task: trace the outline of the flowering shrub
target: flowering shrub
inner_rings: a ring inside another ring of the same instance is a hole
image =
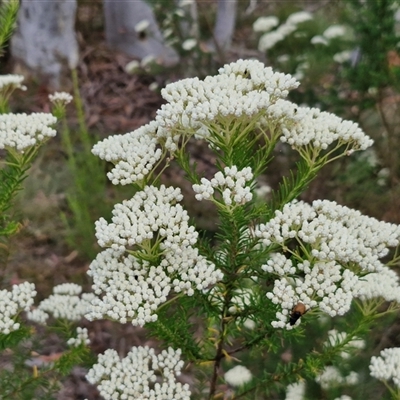
[[[344,375],[333,366],[324,365],[340,359],[345,360],[365,346],[361,339],[367,326],[382,314],[398,310],[399,280],[390,266],[398,262],[397,255],[388,265],[387,260],[391,248],[399,246],[400,227],[365,216],[357,211],[326,200],[316,200],[310,205],[297,199],[324,165],[372,146],[372,140],[354,123],[314,108],[301,107],[285,99],[290,91],[300,85],[292,76],[274,72],[256,60],[239,60],[220,69],[219,74],[202,79],[190,78],[170,84],[161,92],[167,103],[158,110],[155,120],[131,133],[109,137],[94,146],[93,153],[115,165],[108,176],[113,184],[133,184],[137,191],[131,199],[115,205],[111,223],[102,218],[96,222],[96,237],[103,250],[91,264],[89,274],[92,278],[95,297],[91,302],[87,316],[91,320],[105,317],[123,323],[144,326],[195,368],[202,371],[190,389],[192,398],[202,398],[201,386],[207,386],[207,398],[218,397],[228,384],[237,397],[278,391],[274,383],[292,384],[286,398],[304,393],[304,386],[296,386],[299,377],[313,376],[323,390],[357,384],[359,376],[352,370]],[[346,332],[330,331],[324,344],[316,347],[307,359],[289,363],[285,368],[267,372],[239,364],[245,350],[279,349],[280,340],[295,340],[299,330],[318,325],[317,314],[328,318],[347,315],[355,304],[358,308],[359,318]],[[219,231],[212,243],[207,242],[189,222],[189,215],[180,203],[183,199],[182,190],[159,184],[161,173],[175,161],[183,170],[198,202],[211,201],[217,211]],[[113,351],[107,350],[88,374],[88,380],[99,385],[105,399],[122,398],[136,390],[135,375],[146,372],[149,364],[140,362],[140,372],[121,375],[122,387],[112,380],[121,373],[111,370],[121,362]],[[281,183],[269,198],[259,198],[258,186],[279,142],[298,153],[297,169],[281,179]],[[186,148],[188,141],[205,141],[217,160],[217,172],[210,176],[199,171],[189,158]],[[147,384],[136,393],[150,399],[163,384]],[[199,325],[203,333],[197,339],[190,333]],[[380,308],[385,300],[392,304],[384,311]],[[134,348],[129,358],[144,351]],[[171,376],[169,369],[162,376]]]
[[[335,398],[348,399],[347,393],[337,393],[360,382],[360,375],[351,369],[350,358],[364,347],[363,338],[377,318],[399,310],[400,281],[392,267],[400,262],[398,252],[391,251],[400,244],[400,227],[363,215],[357,211],[327,200],[317,200],[309,205],[298,198],[326,164],[370,147],[373,141],[354,123],[314,108],[301,107],[287,100],[288,93],[300,85],[292,76],[275,72],[256,60],[239,60],[221,68],[218,75],[184,80],[170,84],[161,92],[166,102],[158,111],[154,121],[128,134],[111,136],[94,146],[93,153],[115,165],[107,176],[113,184],[131,185],[135,192],[132,197],[114,206],[110,222],[101,217],[96,223],[96,237],[102,250],[91,263],[88,273],[92,280],[93,293],[83,293],[80,286],[69,283],[56,286],[50,296],[33,308],[34,284],[26,283],[0,291],[0,345],[6,349],[12,334],[21,335],[16,344],[29,335],[21,330],[23,321],[20,314],[25,309],[28,320],[42,324],[60,320],[69,324],[68,348],[53,369],[63,373],[79,362],[89,343],[88,330],[77,325],[84,315],[89,320],[108,318],[118,323],[145,327],[167,350],[137,346],[124,357],[109,348],[92,363],[86,376],[105,399],[159,399],[220,398],[228,389],[233,398],[276,398],[287,387],[286,399],[304,398],[308,379],[327,393],[334,387]],[[4,175],[8,195],[2,198],[1,221],[2,235],[16,233],[17,227],[6,212],[39,146],[54,134],[52,115],[4,115],[0,145],[14,162],[5,161]],[[195,200],[211,202],[217,213],[217,234],[210,240],[199,233],[184,206],[184,190],[161,184],[163,172],[174,162],[183,170]],[[257,187],[277,148],[283,146],[298,156],[296,168],[281,179],[280,185],[265,197]],[[371,361],[371,376],[397,384],[398,376],[392,371],[398,360],[397,350],[389,350]],[[205,142],[216,160],[215,173],[204,173],[191,161],[187,147],[188,142]],[[284,353],[288,343],[300,342],[309,349],[305,356]],[[61,115],[70,96],[58,93],[52,97],[55,112]],[[315,342],[300,334],[314,330],[324,334]],[[189,382],[181,382],[183,370],[191,374]],[[277,361],[263,364],[263,359],[275,357]],[[330,330],[320,329],[329,320]],[[346,330],[339,329],[342,321],[346,321]],[[6,395],[16,392],[5,388]]]

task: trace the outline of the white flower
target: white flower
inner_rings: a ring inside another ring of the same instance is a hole
[[[105,353],[98,356],[98,362],[89,371],[85,378],[92,384],[96,384],[101,396],[106,400],[124,399],[181,400],[190,400],[189,384],[182,384],[176,381],[176,376],[180,375],[184,363],[180,359],[181,351],[169,348],[157,355],[152,348],[139,346],[132,348],[125,358],[120,359],[118,353],[112,349],[108,349]]]
[[[282,141],[289,144],[301,154],[308,153],[301,148],[310,145],[315,148],[325,150],[335,142],[337,147],[347,145],[345,150],[364,150],[371,146],[373,142],[360,128],[355,122],[343,120],[330,112],[323,112],[315,108],[300,107],[296,108],[296,112],[292,114],[292,122],[289,117],[283,122],[282,127],[283,136],[281,138]],[[276,113],[290,115],[288,107],[285,101],[281,100],[274,105],[271,109]],[[278,111],[280,106],[283,111]]]
[[[289,61],[290,60],[290,56],[288,54],[284,54],[279,56],[278,56],[276,60],[280,63],[285,63]]]
[[[233,206],[238,204],[242,205],[252,200],[252,194],[249,186],[245,184],[253,179],[253,175],[250,166],[238,171],[237,166],[225,167],[223,172],[217,172],[214,176],[214,178],[210,181],[205,178],[201,178],[201,184],[194,184],[193,189],[196,194],[195,196],[197,200],[209,199],[212,197],[217,201],[214,195],[215,188],[222,197],[223,203],[227,206]]]
[[[400,389],[400,348],[386,348],[380,352],[380,356],[372,356],[369,367],[371,376],[379,380],[386,382],[392,379],[397,389]]]
[[[102,159],[111,162],[115,165],[113,169],[106,175],[114,185],[120,184],[125,185],[144,180],[153,170],[162,156],[162,151],[159,147],[158,141],[156,137],[157,124],[153,122],[143,126],[132,132],[122,135],[115,135],[107,138],[93,146],[92,153]]]
[[[336,38],[342,36],[344,36],[346,32],[346,28],[344,26],[340,25],[333,25],[329,27],[323,32],[323,36],[327,39],[331,39]]]
[[[94,293],[81,293],[82,289],[80,286],[72,283],[67,283],[53,287],[53,294],[41,301],[36,310],[31,311],[27,316],[30,319],[39,323],[45,323],[49,315],[53,315],[56,319],[60,318],[72,321],[79,321],[88,311],[90,303],[94,298]]]
[[[234,386],[240,386],[248,382],[252,379],[252,375],[250,371],[245,367],[240,365],[237,365],[226,372],[224,376],[225,380],[229,385]]]
[[[333,60],[338,63],[341,64],[350,60],[352,55],[352,51],[348,50],[344,50],[344,51],[337,53],[333,56]]]
[[[137,33],[139,33],[145,31],[150,26],[150,22],[146,19],[144,19],[137,23],[134,28]]]
[[[46,113],[33,113],[29,115],[22,113],[24,114],[0,114],[0,150],[9,147],[22,152],[29,147],[34,146],[50,137],[54,137],[56,135],[56,131],[51,126],[55,124],[57,120],[52,114]]]
[[[189,51],[196,47],[197,43],[197,40],[193,38],[188,38],[190,39],[186,39],[182,44],[182,48],[186,51]]]
[[[400,304],[400,293],[399,276],[395,271],[383,265],[379,272],[367,274],[359,280],[355,288],[356,297],[364,301],[376,298],[382,298],[387,301],[390,302],[394,301]]]
[[[352,372],[347,376],[343,377],[340,372],[336,367],[332,366],[327,366],[321,374],[314,379],[319,383],[324,390],[328,390],[330,388],[342,385],[353,385],[357,384],[359,380],[359,376],[356,372]]]
[[[253,24],[253,28],[254,32],[267,32],[279,24],[279,19],[275,16],[269,16],[267,17],[259,17]]]
[[[143,68],[152,64],[156,62],[156,57],[154,55],[150,54],[149,54],[142,59],[140,63],[141,67],[143,67]]]
[[[73,100],[73,96],[68,93],[64,92],[56,92],[53,94],[49,94],[49,99],[52,103],[60,105],[64,105],[68,104]]]
[[[133,74],[139,70],[140,68],[140,62],[137,60],[133,60],[131,61],[125,65],[125,71],[129,74]]]
[[[273,31],[264,34],[260,37],[258,45],[258,50],[261,52],[265,52],[270,49],[274,47],[278,42],[282,41],[285,37],[286,36],[282,33],[284,32],[277,31]]]
[[[296,25],[313,19],[313,15],[311,13],[304,11],[300,11],[292,14],[287,18],[286,23]]]
[[[296,254],[296,268],[294,272],[291,261],[279,254],[272,254],[270,260],[262,267],[264,271],[278,275],[279,279],[275,280],[273,290],[266,294],[274,304],[279,304],[282,308],[276,313],[277,320],[272,323],[274,327],[292,329],[288,322],[292,308],[300,301],[309,309],[318,305],[320,309],[331,316],[342,315],[349,310],[353,297],[368,298],[375,296],[385,296],[392,301],[398,298],[398,281],[384,266],[380,259],[387,255],[390,247],[397,247],[400,239],[400,226],[383,222],[363,215],[359,212],[339,205],[334,202],[316,200],[311,206],[301,202],[293,202],[285,205],[282,211],[276,211],[275,216],[267,224],[258,226],[254,234],[261,238],[265,246],[276,245],[286,248],[286,243],[290,241],[292,245],[297,242],[300,247],[290,250]],[[353,271],[356,264],[364,276],[367,273],[383,273],[374,287],[373,278],[359,278]],[[307,247],[309,253],[303,254],[301,249]],[[387,282],[381,287],[382,282]]]
[[[157,82],[153,82],[148,86],[149,90],[153,91],[157,91],[158,87],[159,89],[159,84]]]
[[[190,78],[169,84],[161,92],[162,96],[168,103],[163,105],[157,113],[156,120],[158,124],[157,137],[169,151],[175,151],[182,135],[193,136],[210,140],[210,134],[207,125],[226,124],[226,120],[233,118],[237,121],[243,120],[245,124],[249,125],[249,121],[262,115],[277,99],[286,97],[290,90],[299,85],[291,76],[273,72],[271,68],[265,68],[261,62],[254,60],[238,60],[237,62],[226,65],[219,70],[219,75],[206,77],[204,81],[194,78]]]
[[[15,74],[8,74],[4,75],[0,75],[0,92],[3,91],[11,89],[13,90],[17,88],[22,90],[26,90],[26,87],[21,84],[24,79],[24,76]]]
[[[90,344],[90,340],[88,334],[87,328],[85,328],[77,327],[76,332],[77,332],[77,336],[73,338],[71,338],[67,341],[67,345],[71,346],[78,347],[81,345],[88,345]]]
[[[8,334],[11,332],[19,329],[20,324],[15,321],[19,313],[24,310],[28,311],[33,304],[36,293],[34,284],[26,282],[18,285],[13,285],[11,292],[5,289],[0,291],[0,333],[4,334]]]
[[[288,385],[286,392],[286,395],[285,400],[303,400],[305,393],[306,388],[305,381],[300,381],[295,383]]]
[[[174,204],[182,199],[181,190],[173,188],[147,186],[144,190],[136,193],[133,198],[115,206],[111,224],[102,219],[96,222],[96,234],[100,247],[111,247],[100,253],[92,263],[88,272],[93,278],[93,290],[99,297],[93,300],[87,318],[91,320],[106,317],[125,323],[129,321],[134,325],[142,326],[157,319],[156,311],[158,306],[166,301],[169,291],[182,292],[190,296],[197,290],[202,290],[222,279],[223,275],[214,265],[199,254],[197,249],[192,246],[196,245],[198,233],[188,224],[189,216],[180,204]],[[157,255],[154,262],[145,261],[140,259],[141,250],[148,249],[152,241],[159,244],[159,248],[155,249]],[[130,253],[138,255],[139,259]]]
[[[326,38],[322,36],[318,35],[313,37],[312,37],[310,42],[312,43],[310,44],[319,44],[328,45],[328,42]]]

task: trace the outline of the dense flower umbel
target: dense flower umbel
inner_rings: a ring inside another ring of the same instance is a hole
[[[249,187],[245,184],[253,179],[253,175],[250,167],[247,167],[242,170],[238,170],[236,166],[231,167],[225,167],[223,172],[217,172],[211,181],[204,178],[201,179],[201,184],[194,184],[193,189],[196,194],[196,199],[200,201],[204,199],[208,200],[208,199],[213,198],[217,200],[214,195],[215,189],[219,192],[222,198],[223,202],[226,206],[242,205],[252,200],[252,194]]]
[[[183,363],[180,359],[181,351],[170,348],[156,355],[154,349],[139,346],[141,347],[133,347],[126,357],[121,360],[118,354],[115,350],[109,349],[103,354],[98,355],[98,363],[93,366],[89,371],[86,377],[89,382],[93,384],[97,384],[100,394],[105,400],[134,399],[159,400],[168,400],[175,399],[190,400],[190,393],[188,384],[183,385],[176,381],[176,376],[180,376]]]
[[[44,113],[33,113],[29,115],[25,114],[0,114],[0,149],[7,148],[14,148],[18,151],[22,152],[27,148],[35,145],[50,137],[54,137],[56,135],[56,131],[51,126],[55,124],[57,120],[52,114]]]
[[[198,253],[197,249],[193,247],[196,243],[198,234],[188,223],[189,218],[186,211],[176,202],[182,199],[180,189],[148,186],[142,191],[136,193],[132,199],[115,206],[111,224],[102,219],[96,222],[96,235],[100,246],[109,248],[99,254],[92,263],[88,273],[93,277],[93,290],[99,297],[94,300],[88,318],[95,319],[106,316],[124,323],[130,320],[134,326],[157,320],[155,312],[158,306],[166,301],[171,290],[191,295],[197,290],[202,290],[222,279],[222,273],[211,263]]]
[[[194,78],[185,79],[168,85],[162,91],[162,95],[167,102],[157,113],[156,120],[159,124],[157,135],[165,140],[165,147],[174,152],[181,136],[194,134],[198,137],[210,139],[209,126],[220,124],[224,126],[227,120],[234,120],[239,124],[244,121],[246,126],[253,126],[253,122],[265,113],[269,106],[274,103],[277,99],[286,97],[291,89],[296,88],[299,84],[289,75],[274,72],[270,67],[266,68],[261,62],[254,60],[238,60],[237,62],[226,65],[219,70],[219,75],[206,77],[204,81]]]
[[[232,386],[239,386],[243,385],[248,382],[251,381],[252,377],[250,370],[245,367],[241,365],[237,365],[226,372],[224,376],[226,382]]]
[[[382,296],[390,300],[398,300],[398,279],[389,280],[394,277],[384,266],[380,259],[388,254],[389,248],[399,245],[400,226],[383,222],[363,215],[359,212],[328,201],[314,201],[312,205],[296,201],[285,205],[282,211],[276,211],[275,217],[266,224],[260,225],[256,231],[256,236],[260,237],[265,246],[280,246],[291,258],[281,254],[273,254],[270,260],[262,267],[265,271],[281,276],[275,281],[273,291],[267,294],[273,303],[281,305],[281,310],[277,312],[277,321],[273,321],[273,326],[290,329],[288,318],[292,309],[298,301],[303,302],[308,309],[319,305],[320,309],[332,316],[344,314],[349,310],[353,297],[367,298]],[[366,274],[384,272],[379,278],[390,291],[386,294],[376,288]],[[292,247],[295,242],[298,247]]]
[[[23,82],[24,78],[22,75],[11,74],[8,74],[4,75],[0,75],[0,92],[7,90],[19,88],[19,89],[26,90],[26,87],[22,85],[22,80]]]
[[[67,344],[68,345],[72,347],[78,347],[82,345],[87,346],[90,344],[90,341],[87,328],[85,328],[77,327],[76,331],[77,333],[76,337],[71,337],[73,338],[68,339]]]
[[[76,284],[70,283],[65,283],[54,287],[52,295],[40,302],[37,308],[27,313],[28,319],[44,324],[49,317],[49,313],[55,318],[60,318],[72,321],[79,321],[88,311],[89,305],[95,296],[91,293],[82,293],[82,287]]]
[[[113,163],[115,166],[107,175],[110,180],[113,184],[120,184],[124,185],[143,180],[153,169],[162,156],[162,151],[158,146],[158,141],[156,135],[157,125],[154,121],[132,132],[122,135],[117,135],[109,137],[98,143],[93,147],[92,152],[100,158]]]
[[[157,112],[156,119],[148,124],[130,133],[112,136],[100,142],[93,147],[93,153],[101,158],[113,163],[115,167],[107,175],[114,184],[128,184],[142,181],[149,175],[168,152],[174,154],[191,136],[206,140],[213,149],[220,148],[222,143],[226,145],[237,139],[237,131],[243,138],[256,128],[265,135],[267,141],[271,140],[275,141],[280,137],[283,142],[287,142],[305,158],[312,147],[315,155],[322,151],[327,151],[328,146],[344,146],[344,154],[348,155],[357,150],[364,149],[372,144],[372,140],[362,132],[358,125],[350,121],[345,121],[332,114],[315,109],[300,107],[293,103],[285,100],[290,90],[297,88],[300,84],[292,76],[274,71],[257,60],[239,60],[221,68],[218,75],[207,77],[203,80],[191,78],[168,84],[161,94],[167,102]]]
[[[0,333],[6,334],[19,329],[21,323],[15,322],[16,318],[21,311],[28,310],[33,303],[36,295],[35,286],[31,283],[25,282],[18,285],[13,285],[11,292],[5,289],[0,291]]]
[[[379,356],[373,356],[370,363],[369,367],[371,376],[382,381],[388,381],[393,380],[394,383],[397,389],[400,389],[400,348],[388,348],[381,351]]]
[[[56,92],[52,94],[49,94],[49,100],[53,103],[60,106],[64,106],[68,104],[73,100],[73,96],[66,92]]]

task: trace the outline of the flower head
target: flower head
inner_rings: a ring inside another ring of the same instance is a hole
[[[77,327],[76,331],[78,336],[70,338],[67,342],[67,345],[71,346],[78,347],[82,345],[86,345],[85,346],[90,344],[90,341],[87,328],[85,328]]]
[[[60,106],[64,106],[70,103],[73,99],[72,95],[68,94],[70,93],[62,92],[55,92],[54,94],[50,94],[49,96],[49,100],[56,105]]]
[[[0,150],[9,147],[22,152],[29,147],[34,146],[50,137],[54,137],[56,135],[56,131],[51,126],[55,124],[57,120],[52,114],[44,113],[33,113],[29,115],[22,113],[24,114],[0,114]]]
[[[152,348],[141,346],[132,348],[125,358],[121,359],[115,350],[109,349],[103,354],[98,355],[98,362],[89,371],[85,378],[92,384],[96,384],[101,395],[105,400],[124,399],[130,398],[132,399],[167,400],[171,399],[182,400],[190,400],[190,395],[189,386],[176,381],[176,376],[180,375],[184,363],[180,359],[181,351],[170,348],[158,354]]]
[[[36,295],[35,286],[31,283],[25,282],[18,285],[13,285],[11,292],[5,289],[0,291],[0,333],[4,334],[8,334],[11,332],[19,329],[21,323],[15,322],[17,316],[22,310],[28,311],[34,301]]]
[[[162,155],[162,151],[159,147],[158,141],[156,137],[157,124],[152,123],[143,126],[132,132],[122,135],[117,135],[111,136],[99,142],[93,146],[92,153],[102,159],[111,162],[116,166],[106,175],[114,185],[120,184],[125,185],[144,180],[150,174]]]
[[[366,285],[365,281],[369,282],[368,273],[385,272],[378,282],[387,281],[385,288],[390,288],[386,295],[388,299],[397,299],[398,279],[390,283],[384,275],[389,276],[380,258],[388,254],[389,248],[397,246],[400,241],[400,226],[379,221],[363,215],[359,212],[339,205],[334,202],[317,200],[311,205],[296,201],[285,205],[282,211],[276,211],[275,216],[266,224],[261,224],[254,234],[261,238],[265,246],[280,246],[286,249],[289,242],[299,244],[290,251],[295,255],[297,264],[293,265],[292,260],[281,254],[272,254],[271,259],[261,268],[265,271],[277,275],[272,291],[266,294],[273,303],[281,306],[276,315],[278,319],[271,324],[276,327],[292,329],[288,322],[291,310],[300,300],[308,309],[317,306],[331,316],[342,315],[348,311],[355,296],[364,297],[383,294],[381,289]],[[302,248],[308,248],[308,252],[303,253]]]
[[[233,118],[238,121],[248,121],[262,113],[279,98],[287,97],[289,90],[298,86],[297,81],[288,75],[273,72],[271,68],[265,68],[261,62],[254,60],[239,60],[234,63],[228,64],[221,68],[218,75],[206,77],[204,81],[194,78],[185,79],[168,85],[162,90],[161,94],[168,103],[162,106],[157,113],[156,120],[159,124],[157,135],[168,150],[175,151],[180,138],[184,135],[194,135],[198,138],[203,138],[207,140],[210,136],[208,125],[219,123]]]
[[[87,313],[90,302],[93,300],[94,296],[92,293],[82,293],[82,287],[76,284],[70,283],[66,283],[53,287],[53,294],[41,301],[37,308],[27,314],[28,318],[39,323],[45,323],[50,314],[55,318],[60,318],[72,321],[78,321]]]
[[[379,356],[372,356],[369,367],[370,371],[370,375],[375,378],[382,381],[388,381],[392,380],[396,387],[400,390],[400,348],[388,348],[381,351]]]
[[[219,192],[222,197],[222,202],[227,206],[242,205],[252,200],[252,194],[249,187],[245,184],[253,179],[253,175],[250,167],[247,167],[242,170],[238,170],[236,166],[231,167],[225,167],[223,172],[217,172],[211,181],[204,178],[201,179],[201,184],[194,184],[193,189],[196,194],[196,200],[210,199],[212,197],[217,201],[214,196],[215,189]]]
[[[267,32],[279,24],[279,19],[275,16],[269,16],[267,17],[259,17],[253,24],[253,28],[254,32]]]
[[[166,301],[171,290],[191,296],[195,290],[202,290],[220,280],[223,275],[214,265],[198,253],[195,247],[198,235],[194,228],[188,224],[189,216],[180,204],[175,204],[183,198],[179,189],[149,186],[135,194],[132,199],[115,206],[111,224],[101,218],[96,224],[96,235],[100,246],[108,248],[97,256],[91,265],[89,273],[93,278],[93,288],[98,297],[92,303],[90,312],[87,317],[93,319],[108,317],[124,323],[130,321],[135,325],[143,326],[147,322],[155,321],[157,317],[156,312],[158,306]]]
[[[245,367],[241,365],[237,365],[226,372],[224,376],[226,382],[232,386],[240,386],[250,381],[251,381],[252,377],[250,370]]]
[[[25,78],[21,75],[12,74],[9,74],[5,75],[0,75],[0,93],[2,92],[7,94],[7,91],[12,91],[17,88],[22,90],[26,90],[26,87],[21,84],[24,79]]]

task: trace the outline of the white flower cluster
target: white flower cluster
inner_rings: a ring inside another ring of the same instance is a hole
[[[26,90],[26,87],[22,85],[21,84],[24,79],[25,78],[21,75],[13,74],[8,74],[4,75],[0,75],[0,92],[3,90],[7,90],[10,88],[14,89],[18,88],[22,90]]]
[[[98,363],[91,368],[85,378],[92,384],[96,384],[101,396],[106,400],[129,399],[164,400],[190,400],[191,393],[187,384],[182,385],[181,383],[176,381],[176,376],[180,376],[183,363],[180,359],[181,351],[169,348],[156,355],[154,349],[147,347],[133,347],[126,357],[121,360],[116,351],[112,349],[108,349],[105,353],[98,356]]]
[[[319,44],[328,45],[330,40],[343,36],[346,34],[346,27],[342,25],[332,25],[325,30],[322,35],[319,35],[315,36],[311,39],[311,43],[314,44]]]
[[[66,319],[72,321],[79,321],[88,311],[90,303],[95,297],[93,293],[81,293],[83,289],[79,285],[71,283],[67,283],[53,287],[53,294],[46,299],[40,302],[37,308],[27,313],[28,319],[40,323],[44,324],[49,317],[49,314],[56,318]]]
[[[346,32],[346,27],[342,25],[332,25],[329,27],[323,32],[323,36],[328,39],[331,39],[339,37],[344,36]]]
[[[380,356],[372,356],[369,367],[371,376],[379,380],[386,382],[392,379],[397,389],[400,389],[400,348],[386,348],[380,352]]]
[[[328,348],[331,347],[339,346],[346,340],[347,336],[347,332],[339,332],[334,329],[328,331],[328,340],[324,343],[324,347]],[[353,339],[344,346],[343,350],[339,355],[344,359],[350,359],[350,352],[363,349],[365,346],[365,341],[361,339]]]
[[[18,285],[13,285],[11,292],[5,289],[0,291],[0,333],[4,334],[8,334],[19,329],[21,323],[15,322],[15,320],[19,313],[23,310],[27,311],[33,303],[36,295],[35,286],[31,283],[25,282]]]
[[[266,109],[278,99],[286,97],[290,91],[298,86],[298,82],[289,75],[274,72],[270,67],[266,68],[261,62],[254,60],[239,60],[221,68],[217,76],[208,76],[202,81],[197,78],[185,79],[168,85],[162,90],[161,94],[168,103],[164,105],[158,110],[156,118],[158,125],[157,136],[165,141],[165,146],[168,150],[175,151],[181,135],[191,133],[200,138],[209,138],[208,126],[227,120],[235,120],[238,124],[242,118],[247,123],[253,118],[264,113]]]
[[[400,241],[400,226],[380,221],[374,218],[362,215],[360,212],[327,200],[316,200],[310,205],[303,202],[294,201],[285,205],[282,211],[276,211],[275,216],[266,224],[260,225],[256,231],[256,236],[262,238],[263,243],[266,247],[273,243],[283,246],[287,240],[295,239],[300,243],[307,243],[311,249],[310,253],[314,259],[321,261],[328,261],[335,260],[343,264],[355,263],[364,271],[374,272],[382,270],[383,266],[380,259],[387,255],[390,247],[396,247]]]
[[[21,151],[29,147],[33,146],[49,137],[53,137],[56,135],[56,131],[50,127],[55,124],[57,120],[52,114],[46,113],[33,113],[29,115],[24,113],[22,114],[0,114],[0,150],[9,147]]]
[[[288,385],[286,392],[286,395],[285,400],[303,400],[305,395],[306,387],[305,381],[300,381],[295,383]]]
[[[383,295],[383,288],[367,277],[360,277],[352,271],[358,270],[362,276],[368,273],[384,272],[378,281],[385,282],[385,289],[390,288],[385,298],[392,300],[398,300],[398,278],[390,283],[389,279],[394,276],[379,260],[388,254],[389,248],[398,246],[400,237],[400,226],[380,221],[363,215],[358,211],[341,206],[334,202],[317,200],[311,205],[295,201],[285,205],[282,211],[276,211],[275,216],[266,224],[259,225],[254,234],[261,238],[264,246],[277,245],[286,250],[288,242],[294,243],[299,245],[291,251],[297,260],[295,267],[291,260],[282,254],[272,254],[271,259],[261,268],[265,271],[281,277],[275,281],[273,291],[266,294],[274,304],[281,305],[282,310],[277,312],[277,321],[272,322],[274,327],[291,329],[287,321],[293,307],[300,301],[309,309],[317,305],[331,316],[342,315],[348,311],[353,297],[369,298],[374,295],[379,296]],[[307,247],[307,253],[302,252]]]
[[[148,186],[143,191],[136,193],[132,199],[115,206],[111,224],[102,219],[96,222],[96,234],[100,247],[111,247],[100,253],[92,263],[88,272],[93,278],[93,290],[99,297],[93,301],[87,318],[92,320],[107,316],[122,323],[129,321],[134,325],[142,325],[157,319],[155,312],[160,304],[165,302],[170,291],[182,292],[190,296],[197,290],[202,290],[222,279],[223,275],[192,246],[196,244],[198,234],[188,223],[189,217],[184,209],[176,202],[182,199],[180,189]],[[149,248],[150,243],[159,243],[156,250],[157,265],[137,258],[129,253]]]
[[[282,24],[275,30],[271,32],[267,32],[275,25],[272,19],[267,21],[262,21],[255,24],[257,29],[264,26],[270,29],[263,30],[268,33],[266,33],[259,38],[258,48],[261,52],[265,52],[272,48],[279,42],[283,40],[288,36],[297,30],[299,24],[313,19],[313,15],[305,11],[301,11],[292,14],[287,18],[286,22]]]
[[[116,166],[106,175],[114,185],[120,184],[124,185],[143,180],[153,169],[162,156],[162,151],[158,146],[158,141],[156,137],[157,124],[152,122],[132,132],[122,135],[116,135],[109,137],[98,143],[92,148],[92,153],[102,159],[112,163]]]
[[[224,378],[227,383],[232,386],[240,386],[250,381],[251,381],[252,377],[250,370],[245,367],[241,365],[237,365],[229,370],[224,374]]]
[[[239,204],[242,205],[252,200],[252,195],[250,187],[245,184],[253,179],[253,175],[250,166],[238,171],[237,166],[225,167],[223,173],[220,171],[215,174],[211,181],[205,178],[201,178],[201,184],[194,184],[193,189],[196,194],[195,198],[200,201],[204,199],[207,200],[214,196],[215,188],[221,194],[224,204],[228,206]]]
[[[56,92],[53,94],[49,94],[49,100],[53,103],[57,105],[66,105],[70,103],[73,99],[73,96],[68,93],[64,92]]]
[[[67,345],[77,347],[84,345],[86,346],[90,344],[90,341],[87,328],[85,328],[77,327],[77,336],[69,339],[67,342]]]
[[[388,267],[384,266],[377,272],[368,274],[358,280],[356,291],[356,297],[364,301],[378,298],[382,298],[386,301],[390,302],[394,301],[400,304],[400,287],[398,274],[393,270]]]
[[[319,383],[324,390],[337,386],[348,385],[354,385],[358,383],[359,377],[357,373],[353,371],[347,376],[343,376],[337,368],[333,366],[327,366],[324,370],[320,375],[315,378],[316,382]]]
[[[167,187],[163,185],[159,188],[152,186],[146,186],[143,191],[139,191],[129,200],[124,201],[120,204],[116,204],[112,212],[112,222],[108,223],[103,217],[96,221],[96,236],[100,247],[110,247],[115,250],[124,251],[147,240],[155,238],[157,234],[164,238],[162,245],[163,249],[168,248],[178,249],[185,246],[190,246],[196,243],[198,235],[194,228],[188,224],[189,216],[182,206],[174,203],[181,201],[183,197],[179,188]]]
[[[327,149],[329,145],[336,142],[340,145],[347,144],[346,151],[365,150],[373,144],[373,140],[368,137],[355,122],[344,120],[337,116],[331,113],[322,111],[316,108],[298,107],[292,113],[293,123],[282,124],[282,134],[281,141],[287,143],[297,150],[301,150],[302,147],[310,145],[315,148],[319,148],[323,150]],[[281,102],[282,113],[288,113],[289,106],[282,107],[285,102]]]
[[[279,23],[279,19],[275,16],[270,16],[266,17],[259,17],[253,24],[253,31],[256,32],[267,32],[278,25]]]
[[[101,319],[105,316],[123,323],[131,321],[133,325],[143,326],[147,322],[157,321],[157,316],[155,312],[160,304],[166,301],[171,288],[171,280],[161,266],[155,267],[144,261],[140,262],[134,257],[110,249],[101,252],[91,264],[88,274],[93,277],[93,289],[95,294],[102,297],[95,298],[92,302],[89,313],[86,317],[90,320]]]

